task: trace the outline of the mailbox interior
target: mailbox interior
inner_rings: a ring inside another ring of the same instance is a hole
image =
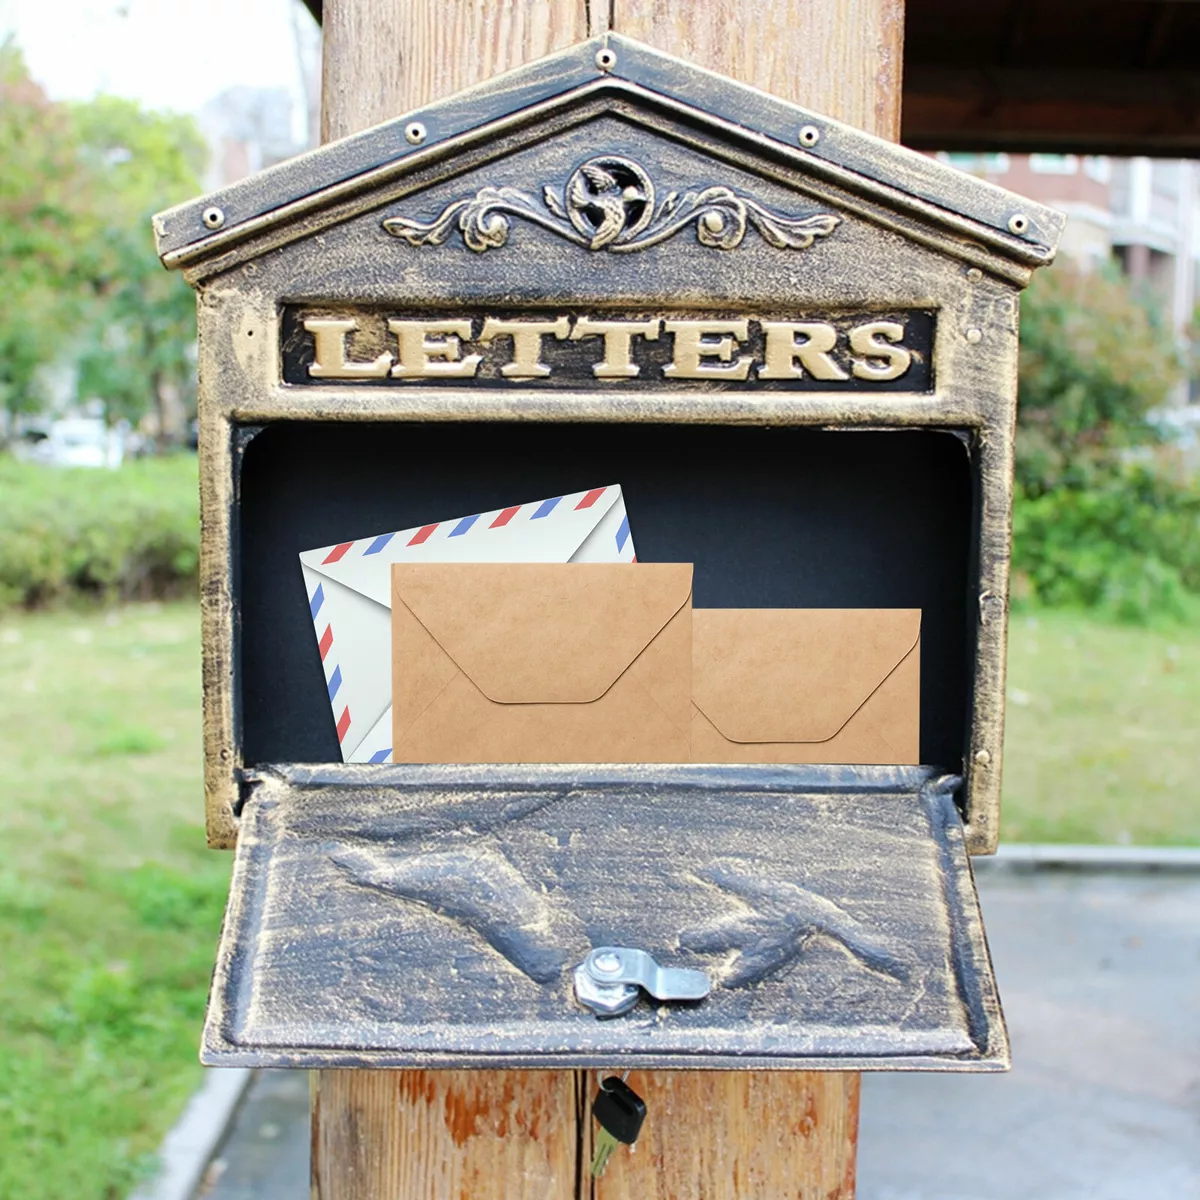
[[[622,485],[639,562],[693,562],[695,607],[909,607],[922,609],[921,761],[961,775],[971,706],[972,600],[978,589],[976,543],[976,472],[969,436],[939,430],[875,431],[675,425],[456,423],[288,423],[259,430],[241,456],[237,582],[242,742],[246,765],[339,761],[340,753],[325,693],[324,675],[296,557],[302,550],[613,483]]]

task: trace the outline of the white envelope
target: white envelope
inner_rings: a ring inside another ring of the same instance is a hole
[[[302,552],[299,555],[343,762],[391,762],[391,563],[403,562],[636,562],[620,485],[612,485]]]

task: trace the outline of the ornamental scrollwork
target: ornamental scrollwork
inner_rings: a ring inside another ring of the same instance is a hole
[[[382,220],[384,231],[414,246],[443,245],[457,229],[468,248],[479,253],[506,245],[513,217],[529,221],[589,251],[636,252],[659,244],[692,226],[701,245],[728,251],[740,246],[751,227],[770,245],[779,249],[803,250],[834,230],[842,218],[826,211],[798,216],[782,215],[723,184],[682,192],[671,190],[660,201],[648,172],[634,160],[612,154],[592,158],[578,167],[563,186],[543,185],[540,202],[532,193],[510,186],[481,188],[475,195],[452,201],[431,221],[395,215]]]

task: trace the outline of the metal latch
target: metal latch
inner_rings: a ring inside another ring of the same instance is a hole
[[[661,967],[647,951],[621,947],[598,947],[575,970],[575,991],[579,1002],[601,1017],[621,1015],[635,1006],[643,989],[657,999],[667,1001],[691,1001],[704,999],[711,991],[711,981],[702,970]]]

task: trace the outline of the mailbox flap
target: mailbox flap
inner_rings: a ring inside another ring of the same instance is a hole
[[[632,1067],[1003,1070],[1008,1064],[1007,1042],[953,795],[958,781],[927,767],[629,766],[274,766],[249,775],[233,880],[201,1052],[208,1065],[327,1067]],[[704,971],[713,990],[700,1002],[660,1003],[645,996],[625,1015],[602,1021],[575,999],[574,970],[594,948],[613,945],[645,950],[662,965]]]

